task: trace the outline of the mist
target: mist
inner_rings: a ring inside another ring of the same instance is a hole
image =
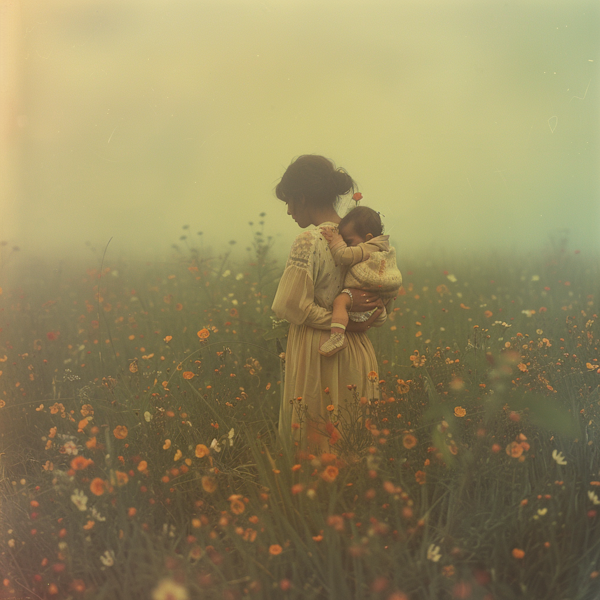
[[[430,252],[467,253],[541,249],[559,235],[572,251],[597,252],[600,223],[598,49],[600,8],[595,1],[542,2],[237,0],[167,1],[110,0],[4,3],[3,39],[2,182],[0,238],[26,256],[51,258],[98,256],[108,245],[107,256],[160,257],[185,240],[220,249],[233,240],[243,250],[253,236],[249,223],[264,220],[265,233],[274,238],[274,251],[283,257],[299,231],[273,190],[291,160],[304,153],[323,154],[348,171],[359,185],[364,204],[381,212],[399,257]]]

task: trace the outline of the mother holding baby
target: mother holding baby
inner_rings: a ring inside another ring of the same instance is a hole
[[[293,440],[300,450],[317,453],[329,450],[328,437],[323,434],[331,405],[337,410],[339,402],[352,396],[348,386],[354,386],[359,397],[378,398],[378,384],[373,374],[378,372],[375,352],[367,334],[368,328],[381,326],[385,321],[393,298],[380,292],[354,288],[344,289],[348,267],[335,261],[326,237],[331,239],[332,233],[340,241],[337,230],[341,220],[334,207],[340,197],[356,190],[356,184],[346,172],[324,157],[316,155],[303,155],[291,163],[276,187],[276,196],[287,204],[287,212],[303,231],[294,240],[272,307],[277,317],[290,322],[285,359],[285,377],[279,421],[279,433],[284,441]],[[352,313],[345,330],[334,327],[333,332],[343,331],[343,347],[324,353],[322,347],[329,340],[332,330],[332,310],[335,300],[343,289],[345,293],[343,303]],[[389,247],[388,236],[375,237],[369,233],[365,247],[375,251]],[[351,223],[341,232],[349,246],[360,236]],[[360,321],[351,319],[357,313],[366,313],[366,320]]]

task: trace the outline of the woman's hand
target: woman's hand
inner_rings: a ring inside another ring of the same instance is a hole
[[[350,291],[352,295],[352,305],[349,311],[356,312],[365,312],[373,309],[374,308],[383,308],[384,305],[377,293],[359,289],[351,288]]]
[[[369,330],[375,320],[380,316],[384,309],[385,308],[381,307],[377,308],[368,320],[363,322],[356,322],[349,320],[346,330],[347,332],[363,333]]]

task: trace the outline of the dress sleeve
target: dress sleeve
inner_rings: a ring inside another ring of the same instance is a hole
[[[283,319],[297,325],[305,325],[317,329],[329,329],[331,325],[331,311],[316,304],[314,300],[314,291],[313,274],[316,249],[316,238],[310,230],[298,235],[291,249],[284,272],[277,288],[272,308],[278,318]]]

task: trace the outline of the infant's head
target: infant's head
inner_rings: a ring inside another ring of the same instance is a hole
[[[371,208],[364,206],[358,206],[350,211],[339,223],[339,232],[342,237],[348,246],[355,246],[383,234],[383,228],[379,214]]]

